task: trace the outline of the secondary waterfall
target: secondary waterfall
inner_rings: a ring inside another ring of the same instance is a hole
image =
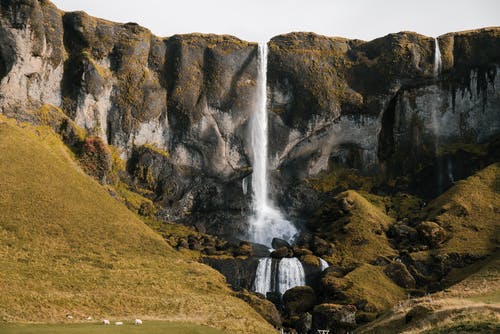
[[[277,290],[279,293],[284,294],[288,290],[296,286],[301,286],[305,285],[305,273],[302,265],[300,261],[296,258],[282,258],[279,263],[279,272],[278,276],[279,278]]]
[[[434,63],[434,77],[437,77],[439,74],[440,70],[442,66],[442,59],[439,44],[439,42],[437,38],[434,39],[435,43]]]
[[[252,177],[253,205],[253,214],[250,220],[249,237],[252,241],[269,246],[271,245],[272,238],[277,237],[286,240],[291,240],[298,231],[289,220],[284,219],[280,211],[274,207],[269,197],[268,188],[268,125],[267,102],[267,43],[260,43],[258,47],[258,65],[257,92],[254,105],[255,111],[250,122],[250,129],[253,171]]]
[[[329,267],[328,263],[323,259],[321,258],[319,258],[320,262],[320,267],[322,272],[323,271]]]
[[[254,283],[254,291],[258,292],[264,295],[268,292],[278,292],[283,295],[288,290],[296,286],[301,286],[305,285],[305,271],[300,261],[296,258],[284,258],[280,259],[264,258],[260,258]]]

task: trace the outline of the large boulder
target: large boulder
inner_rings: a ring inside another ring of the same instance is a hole
[[[286,291],[283,296],[283,302],[285,310],[288,314],[292,315],[299,314],[311,311],[316,303],[316,296],[313,289],[308,286],[298,286],[293,288]]]
[[[355,328],[356,326],[356,307],[353,305],[325,304],[315,306],[313,311],[312,326],[313,330],[329,330],[333,333],[337,334],[344,333]]]
[[[278,238],[273,238],[271,244],[274,249],[277,249],[282,247],[291,248],[291,245],[286,241],[282,239]]]

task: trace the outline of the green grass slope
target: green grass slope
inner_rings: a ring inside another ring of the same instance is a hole
[[[189,260],[173,250],[135,215],[108,194],[103,187],[82,172],[71,158],[71,154],[49,128],[20,125],[0,116],[0,269],[0,320],[11,322],[64,322],[66,314],[71,314],[77,322],[85,317],[119,319],[135,318],[185,321],[206,325],[233,333],[271,333],[274,329],[244,302],[232,296],[222,276],[208,267]]]
[[[468,253],[479,255],[488,255],[494,253],[500,244],[500,163],[495,163],[464,180],[459,181],[449,190],[430,203],[427,209],[427,219],[434,221],[449,232],[450,238],[440,247],[440,252],[450,253],[454,252],[459,254]]]

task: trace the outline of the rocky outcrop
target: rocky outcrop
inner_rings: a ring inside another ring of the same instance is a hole
[[[500,30],[494,27],[480,30],[446,34],[438,38],[442,55],[442,66],[438,75],[434,74],[434,39],[414,33],[404,32],[390,35],[368,42],[320,36],[312,33],[293,33],[275,37],[269,42],[269,82],[271,90],[271,132],[274,139],[271,148],[272,165],[281,172],[275,175],[279,182],[292,184],[299,180],[327,174],[340,167],[353,168],[366,175],[381,171],[387,179],[393,179],[399,189],[410,189],[424,196],[432,197],[450,187],[453,182],[471,174],[489,162],[479,158],[482,145],[493,142],[500,129],[498,110],[499,103],[498,78]],[[283,205],[293,203],[298,194],[286,187],[277,195]],[[303,208],[291,207],[298,215],[303,214]]]

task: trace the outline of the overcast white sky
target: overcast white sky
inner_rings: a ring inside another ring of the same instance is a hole
[[[489,26],[500,26],[500,0],[211,0],[121,0],[117,1],[105,0],[52,0],[58,7],[66,11],[83,10],[91,15],[119,22],[136,22],[160,36],[169,36],[175,34],[195,32],[225,34],[230,34],[249,41],[264,41],[276,35],[293,31],[310,31],[329,36],[338,36],[368,40],[383,36],[389,33],[406,30],[415,31],[428,36],[436,36],[449,32]]]

